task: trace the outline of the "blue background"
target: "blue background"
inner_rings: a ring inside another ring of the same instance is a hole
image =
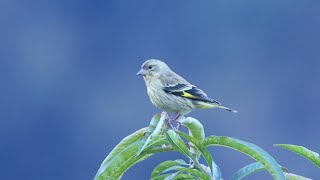
[[[207,135],[224,135],[234,137],[257,144],[269,152],[284,166],[288,167],[290,171],[311,178],[320,178],[320,170],[306,159],[272,145],[276,143],[291,143],[305,146],[320,153],[319,137],[320,97],[320,5],[319,1],[296,0],[278,1],[274,0],[211,1],[107,1],[103,0],[93,1],[80,0],[76,1],[35,1],[1,0],[0,5],[0,84],[0,171],[1,179],[44,179],[48,180],[65,179],[92,179],[104,158],[122,138],[140,128],[148,125],[152,116],[160,111],[151,105],[147,96],[144,81],[136,74],[144,60],[151,58],[162,59],[174,70],[205,91],[213,98],[232,108],[236,109],[240,112],[235,114],[222,110],[197,110],[189,115],[203,122]],[[230,179],[232,173],[254,160],[238,152],[223,148],[210,148],[214,158],[222,170],[224,179]],[[148,179],[153,168],[163,160],[183,158],[179,153],[168,153],[158,154],[134,166],[124,175],[123,179]],[[260,172],[247,179],[272,179],[268,172]]]

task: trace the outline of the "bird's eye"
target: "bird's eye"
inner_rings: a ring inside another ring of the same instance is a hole
[[[152,69],[154,67],[150,65],[149,67],[148,65],[148,69]]]

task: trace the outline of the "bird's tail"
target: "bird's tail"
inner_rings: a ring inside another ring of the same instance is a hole
[[[228,111],[230,111],[235,113],[239,112],[235,110],[229,108],[216,103],[200,102],[197,103],[197,108],[203,109],[214,108],[219,108],[224,109]]]
[[[230,111],[234,113],[237,113],[238,111],[232,109],[219,105],[218,108],[224,109]]]

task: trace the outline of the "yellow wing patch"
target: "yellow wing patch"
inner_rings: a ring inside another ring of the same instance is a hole
[[[189,93],[185,92],[183,92],[182,96],[188,98],[196,98],[196,97]]]

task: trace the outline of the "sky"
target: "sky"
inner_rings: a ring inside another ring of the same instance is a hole
[[[273,146],[273,144],[284,143],[301,145],[320,153],[319,137],[320,99],[320,5],[319,1],[284,0],[254,1],[190,1],[152,1],[148,0],[132,1],[93,1],[83,0],[73,1],[51,0],[41,1],[1,0],[0,5],[0,145],[0,179],[44,179],[48,180],[65,179],[93,179],[102,161],[117,143],[126,136],[139,129],[148,125],[153,115],[160,112],[149,101],[143,79],[135,75],[145,60],[152,58],[160,59],[167,63],[173,70],[203,90],[211,97],[219,101],[224,105],[240,111],[236,114],[217,109],[205,110],[196,110],[188,115],[201,121],[205,128],[206,135],[220,135],[233,137],[257,144],[275,157],[278,162],[292,172],[316,179],[320,177],[320,170],[309,161],[293,153]],[[224,179],[229,179],[236,170],[255,161],[236,151],[220,147],[210,149],[216,163],[220,166]],[[123,180],[140,179],[148,179],[154,167],[162,161],[183,158],[179,153],[170,152],[155,155],[146,160],[135,165],[123,176]],[[268,172],[259,172],[246,179],[272,179]]]

